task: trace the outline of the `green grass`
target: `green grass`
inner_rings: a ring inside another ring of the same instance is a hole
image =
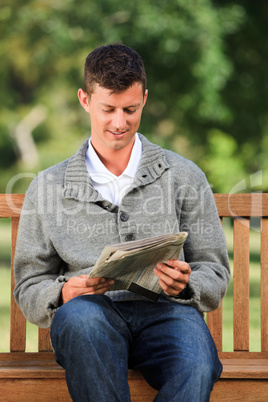
[[[6,219],[1,219],[0,222],[0,311],[0,352],[9,351],[9,332],[10,292],[10,222]],[[251,230],[250,239],[250,246],[251,258],[250,269],[250,351],[261,351],[260,336],[260,245],[260,238],[259,227],[257,226]],[[232,300],[233,282],[231,281],[226,295],[223,302],[223,351],[233,351],[233,326],[232,322],[233,316],[233,305]],[[31,324],[27,323],[27,342],[26,351],[37,351],[37,327]],[[232,270],[232,228],[229,220],[224,221],[224,229],[226,236],[230,259],[231,268]]]

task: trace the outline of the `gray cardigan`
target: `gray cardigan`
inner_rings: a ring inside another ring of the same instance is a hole
[[[169,301],[192,305],[200,312],[210,311],[218,307],[226,291],[230,276],[230,272],[225,240],[212,193],[205,176],[195,164],[176,154],[149,142],[144,136],[140,135],[143,151],[141,162],[133,184],[118,207],[103,199],[93,187],[84,162],[87,140],[71,158],[42,172],[33,180],[26,193],[20,221],[15,257],[15,275],[16,285],[14,293],[15,298],[27,319],[41,327],[49,327],[58,307],[62,286],[70,277],[89,273],[105,245],[133,239],[138,239],[186,230],[189,234],[180,257],[190,264],[192,271],[189,281],[188,291],[185,297],[176,298],[165,296],[158,301]],[[137,300],[143,297],[128,291],[111,291],[106,293],[112,300]]]

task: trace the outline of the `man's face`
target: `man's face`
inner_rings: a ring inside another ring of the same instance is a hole
[[[139,127],[143,108],[147,98],[147,90],[144,96],[141,83],[136,83],[122,93],[111,93],[111,91],[102,87],[97,84],[90,98],[87,95],[81,88],[78,93],[79,99],[81,104],[90,115],[91,119],[91,140],[94,147],[98,152],[102,152],[106,150],[119,150],[128,147],[132,147],[134,141],[134,137]]]

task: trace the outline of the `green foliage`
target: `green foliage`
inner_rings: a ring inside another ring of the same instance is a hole
[[[208,146],[206,155],[201,162],[201,166],[207,173],[207,177],[210,183],[213,183],[213,190],[216,192],[226,193],[230,192],[234,183],[238,182],[244,178],[244,167],[242,162],[238,155],[238,147],[234,138],[218,130],[212,130],[208,136]]]
[[[0,139],[0,156],[1,166],[5,168],[9,168],[12,164],[12,162],[16,157],[15,151],[12,146],[12,141],[7,131],[5,125],[4,127],[0,125],[0,130],[1,134]]]
[[[205,0],[137,0],[133,3],[120,0],[82,0],[78,3],[74,0],[2,0],[0,8],[0,78],[1,82],[0,101],[0,171],[8,168],[10,177],[24,171],[36,172],[69,156],[89,134],[90,126],[88,117],[80,107],[76,98],[77,89],[82,86],[84,61],[88,53],[98,45],[120,41],[134,47],[144,59],[148,77],[149,100],[144,111],[141,132],[160,144],[179,152],[185,151],[184,155],[203,165],[207,172],[215,171],[216,158],[211,148],[211,131],[219,130],[234,138],[239,146],[232,156],[232,167],[238,171],[229,177],[230,185],[242,174],[246,175],[266,167],[267,163],[263,147],[267,142],[268,131],[267,106],[267,46],[266,42],[268,6],[265,2]],[[38,106],[44,106],[47,115],[29,131],[37,150],[38,158],[33,157],[34,148],[25,158],[18,146],[16,134],[19,124]],[[225,170],[211,177],[214,188],[221,188],[227,174]],[[5,191],[7,181],[5,173],[0,180],[0,191]],[[247,147],[255,152],[249,158],[246,151]],[[201,161],[207,155],[205,163]],[[24,185],[19,189],[24,192]]]

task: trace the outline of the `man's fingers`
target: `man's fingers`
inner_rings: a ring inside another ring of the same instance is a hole
[[[181,272],[186,274],[191,273],[191,269],[189,264],[187,262],[175,260],[167,260],[166,264],[176,270],[182,271]],[[164,263],[163,265],[165,265]]]
[[[100,278],[88,278],[88,275],[83,275],[76,277],[71,277],[64,285],[62,289],[62,296],[63,304],[75,297],[88,294],[103,294],[110,289],[114,282],[114,281],[110,279]]]
[[[167,283],[160,279],[159,280],[159,284],[163,290],[165,294],[166,294],[169,296],[178,296],[178,294],[184,290],[185,286],[186,285],[181,283],[176,285],[176,287],[173,287],[166,284]]]
[[[114,284],[114,280],[110,279],[98,278],[90,278],[87,280],[87,284],[86,289],[91,292],[108,288],[108,289]],[[99,279],[96,281],[91,281],[91,279]]]
[[[162,288],[165,293],[170,296],[177,296],[185,287],[188,282],[191,273],[191,269],[188,263],[180,261],[174,260],[170,260],[165,264],[161,263],[157,265],[154,271],[159,278],[159,284]]]
[[[175,280],[180,282],[184,282],[189,279],[188,278],[190,274],[190,272],[188,269],[184,269],[183,271],[179,268],[172,268],[164,264],[157,264],[156,269],[159,273],[158,277],[159,276],[161,272],[162,274]],[[162,279],[164,279],[164,276],[162,276]]]
[[[170,268],[163,267],[159,267],[159,269],[157,265],[157,267],[154,271],[155,273],[159,278],[163,282],[170,287],[179,288],[181,283],[185,286],[187,282],[187,278],[183,274],[178,271],[174,272],[174,270]],[[172,272],[169,271],[173,270],[172,271]]]

